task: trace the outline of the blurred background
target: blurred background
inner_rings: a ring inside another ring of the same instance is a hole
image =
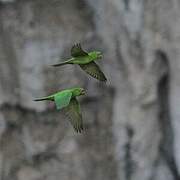
[[[46,0],[0,0],[0,180],[131,180],[180,180],[180,175],[180,69],[180,0],[174,0]],[[87,97],[79,97],[86,131],[79,135],[74,131],[67,118],[62,112],[55,110],[54,103],[44,102],[33,102],[34,98],[50,94],[59,90],[77,86],[84,87],[87,91]],[[87,75],[77,66],[66,66],[59,68],[54,68],[49,65],[65,60],[69,56],[72,45],[79,42],[85,50],[98,50],[103,52],[103,60],[98,62],[108,79],[107,84],[100,83]]]

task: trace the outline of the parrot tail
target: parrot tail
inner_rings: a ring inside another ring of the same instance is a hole
[[[51,96],[46,96],[48,97],[45,97],[34,99],[34,101],[39,101],[47,100],[51,100],[55,99]]]
[[[68,61],[67,61],[60,63],[52,65],[52,66],[57,67],[58,66],[62,66],[68,64],[72,64]]]

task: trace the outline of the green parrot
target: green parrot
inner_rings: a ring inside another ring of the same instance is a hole
[[[33,101],[39,101],[48,100],[55,101],[56,108],[59,110],[63,108],[65,108],[64,109],[66,113],[69,117],[71,123],[74,128],[77,132],[81,132],[83,129],[83,124],[81,111],[80,109],[80,105],[76,98],[78,96],[85,95],[85,90],[82,88],[71,88],[73,89],[69,89],[63,90],[48,96],[36,99]]]
[[[82,49],[80,44],[75,44],[71,49],[71,54],[72,58],[68,59],[68,60],[58,64],[54,64],[53,66],[60,66],[68,64],[78,64],[83,70],[94,78],[95,78],[101,81],[107,81],[107,80],[104,74],[100,69],[99,67],[94,61],[102,58],[102,53],[98,51],[93,51],[88,53],[86,52]]]

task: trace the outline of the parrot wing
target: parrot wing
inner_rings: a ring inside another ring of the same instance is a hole
[[[80,65],[80,66],[84,71],[93,77],[101,81],[107,81],[107,80],[104,74],[100,69],[98,65],[94,62],[89,62],[91,63]]]
[[[82,49],[80,44],[75,44],[71,49],[71,56],[74,57],[79,57],[86,56],[89,54]]]
[[[67,106],[68,106],[68,105],[70,102],[72,96],[72,92],[64,92],[60,93],[54,96],[54,100],[55,100],[56,107],[58,110],[63,108]]]
[[[79,103],[76,98],[72,98],[69,104],[65,109],[65,111],[70,120],[71,123],[73,127],[76,131],[77,132],[81,132],[83,129],[83,124],[82,115],[80,110],[80,106]]]

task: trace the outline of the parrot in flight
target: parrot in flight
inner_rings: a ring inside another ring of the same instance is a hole
[[[71,88],[73,89],[69,89],[63,90],[48,96],[36,99],[33,101],[38,101],[49,100],[54,101],[57,109],[59,110],[63,108],[65,108],[64,109],[66,113],[69,117],[70,121],[76,132],[81,132],[83,129],[83,125],[82,116],[80,108],[80,105],[77,99],[75,98],[78,96],[85,95],[85,90],[82,88]]]
[[[83,70],[94,78],[98,79],[98,80],[106,82],[107,80],[104,74],[99,67],[95,62],[97,60],[102,58],[102,53],[98,51],[86,52],[82,49],[80,44],[75,44],[71,49],[71,54],[72,58],[68,59],[68,60],[61,63],[52,65],[52,66],[56,66],[55,67],[64,65],[69,64],[78,64]]]

